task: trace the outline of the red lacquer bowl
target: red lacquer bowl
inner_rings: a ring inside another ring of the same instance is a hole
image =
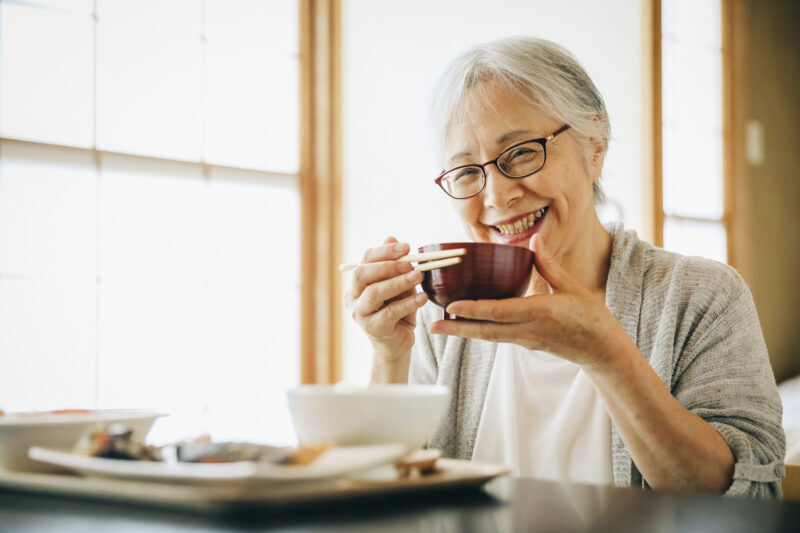
[[[534,255],[532,251],[520,247],[501,244],[468,242],[470,243],[442,243],[426,245],[419,248],[419,253],[462,248],[467,250],[459,264],[425,272],[422,284],[423,290],[433,302],[444,308],[453,301],[466,300],[499,299],[523,296],[528,288],[534,263]],[[444,319],[456,319],[458,318],[445,312]]]

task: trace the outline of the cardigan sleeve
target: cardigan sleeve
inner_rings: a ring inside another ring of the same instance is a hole
[[[412,348],[409,372],[409,383],[416,384],[434,384],[437,382],[438,366],[433,345],[431,341],[430,334],[427,330],[428,319],[426,314],[429,304],[419,311],[417,317],[417,324],[415,328],[415,342]]]
[[[784,476],[785,435],[782,425],[782,405],[771,367],[753,299],[743,280],[734,271],[726,269],[726,273],[704,288],[708,291],[717,290],[713,303],[700,318],[693,335],[688,336],[679,356],[673,383],[673,394],[685,407],[704,419],[719,432],[731,449],[735,458],[733,480],[725,495],[768,498],[781,496],[781,480]]]

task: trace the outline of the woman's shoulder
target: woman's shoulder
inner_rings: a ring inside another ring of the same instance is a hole
[[[745,282],[736,270],[728,265],[705,257],[684,255],[663,249],[639,238],[634,230],[625,230],[619,224],[609,227],[614,241],[611,271],[640,274],[643,292],[669,290],[679,290],[687,295],[698,294],[726,295],[734,298],[747,289]]]
[[[660,248],[638,238],[633,230],[624,231],[618,226],[608,229],[615,240],[606,295],[613,312],[628,320],[626,329],[630,332],[635,328],[664,332],[671,328],[694,333],[716,325],[717,319],[724,315],[730,321],[744,321],[760,331],[757,313],[751,292],[741,275],[732,266],[704,257],[683,255]]]
[[[645,255],[644,268],[645,278],[654,283],[662,280],[672,283],[679,281],[682,290],[691,293],[721,293],[735,296],[747,289],[745,282],[734,268],[718,261],[703,257],[683,255],[650,245],[649,250]]]

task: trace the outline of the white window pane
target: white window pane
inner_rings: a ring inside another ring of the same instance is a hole
[[[663,134],[663,199],[665,213],[704,218],[720,218],[723,213],[722,170],[722,140],[720,135],[704,135],[688,130],[665,128]]]
[[[205,160],[217,164],[268,170],[277,172],[296,173],[298,168],[299,83],[298,78],[296,3],[209,2],[206,20],[205,119]]]
[[[702,135],[720,133],[722,128],[721,79],[721,55],[719,50],[711,50],[688,45],[684,42],[672,43],[665,41],[663,51],[663,120],[668,125],[682,127]]]
[[[97,207],[97,179],[91,154],[74,151],[44,148],[5,142],[0,153],[0,272],[9,275],[32,276],[56,280],[64,278],[93,280],[96,272]]]
[[[205,348],[214,359],[225,364],[209,365],[209,378],[217,385],[208,391],[210,426],[216,439],[246,439],[290,443],[294,435],[285,402],[285,389],[299,383],[300,264],[299,195],[295,180],[267,181],[250,177],[252,173],[212,170],[210,188],[211,201],[208,212],[210,228],[207,240],[209,246],[208,269],[209,322],[214,325],[208,329]]]
[[[56,281],[41,279],[0,278],[0,358],[3,368],[0,374],[0,406],[6,410],[21,410],[71,408],[89,408],[93,407],[95,388],[95,345],[96,287],[94,279],[67,279]]]
[[[30,139],[43,142],[89,147],[93,142],[93,22],[89,14],[79,15],[13,4],[1,3],[0,8],[0,120],[0,132],[2,136]]]
[[[256,46],[276,55],[285,55],[296,54],[298,50],[298,7],[297,0],[206,0],[204,4],[205,8],[205,33],[209,41],[224,41],[245,48]]]
[[[206,243],[206,186],[198,167],[180,163],[168,164],[116,156],[102,159],[100,243],[101,248],[99,399],[99,407],[158,407],[167,409],[201,405],[207,391],[214,387],[198,369],[218,363],[204,351],[204,334],[209,328],[204,282]]]
[[[97,181],[90,155],[70,151],[3,143],[0,152],[0,363],[0,406],[8,410],[92,407],[94,398],[96,287]]]
[[[726,241],[725,227],[720,223],[710,223],[676,219],[667,217],[664,227],[664,248],[685,255],[706,257],[722,262],[727,262]]]
[[[154,406],[179,413],[175,419],[160,422],[151,438],[164,442],[187,432],[208,431],[218,439],[246,439],[290,443],[293,435],[285,406],[284,389],[299,382],[299,197],[295,180],[265,181],[263,176],[249,171],[228,171],[223,175],[213,168],[209,182],[189,165],[126,161],[124,157],[104,158],[102,185],[101,292],[100,405],[104,407]]]
[[[684,41],[691,41],[698,44],[719,47],[721,43],[721,33],[720,0],[662,0],[662,21],[663,31]]]
[[[34,0],[29,3],[34,6],[58,11],[82,14],[91,14],[94,9],[94,0]]]
[[[199,160],[201,156],[201,84],[202,76],[201,11],[202,3],[194,0],[101,0],[98,4],[98,146],[107,150],[185,160]]]

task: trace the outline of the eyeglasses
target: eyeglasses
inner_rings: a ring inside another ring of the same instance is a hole
[[[444,172],[434,181],[446,194],[455,199],[464,199],[472,197],[480,193],[486,185],[486,174],[485,167],[493,163],[504,176],[514,179],[524,178],[534,174],[543,168],[546,160],[546,144],[552,139],[570,128],[569,124],[565,125],[547,137],[529,140],[515,144],[505,150],[495,159],[479,165],[477,164],[460,166]]]

